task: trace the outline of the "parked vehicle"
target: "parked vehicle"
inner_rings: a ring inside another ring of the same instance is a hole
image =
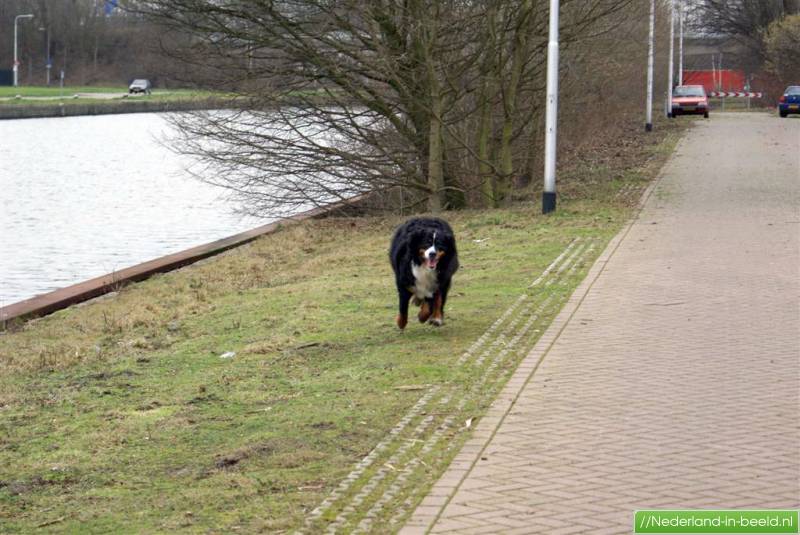
[[[789,86],[779,100],[778,109],[780,117],[785,118],[790,114],[800,114],[800,86]]]
[[[673,93],[671,111],[671,117],[675,117],[679,115],[696,114],[702,114],[705,118],[709,118],[709,110],[708,99],[703,85],[684,85],[675,87]]]
[[[138,93],[151,94],[151,84],[149,80],[145,79],[136,79],[129,85],[129,94],[134,94]]]

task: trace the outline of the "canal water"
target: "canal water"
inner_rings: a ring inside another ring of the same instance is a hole
[[[91,278],[253,228],[270,221],[235,214],[233,204],[225,198],[224,190],[203,183],[190,176],[187,170],[193,161],[172,151],[162,142],[170,137],[171,127],[164,114],[125,114],[113,115],[0,121],[0,307]]]

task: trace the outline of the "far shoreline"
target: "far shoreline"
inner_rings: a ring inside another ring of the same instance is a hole
[[[106,102],[77,102],[29,105],[0,106],[0,120],[64,117],[116,114],[173,112],[231,108],[233,104],[231,99],[211,97],[210,98],[177,100],[151,100],[134,101],[125,99]]]

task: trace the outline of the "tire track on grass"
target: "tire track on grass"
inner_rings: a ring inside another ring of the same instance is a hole
[[[452,414],[447,416],[437,429],[424,443],[417,457],[413,458],[397,477],[395,482],[373,505],[353,533],[367,532],[372,528],[372,524],[387,504],[391,502],[403,489],[404,483],[420,466],[427,466],[423,459],[444,439],[444,434],[451,430],[456,420],[456,416]],[[492,360],[486,368],[486,372],[479,381],[472,386],[466,396],[461,397],[455,407],[455,413],[460,415],[468,402],[493,396],[482,390],[490,375],[504,362],[507,355],[512,352],[519,342],[528,332],[554,298],[548,297],[536,310],[514,336]]]
[[[424,441],[419,453],[408,461],[407,465],[399,470],[395,467],[399,459],[391,460],[387,463],[393,471],[399,472],[394,484],[384,492],[367,512],[365,517],[353,533],[368,531],[372,521],[384,506],[392,500],[402,489],[402,485],[407,479],[415,467],[425,462],[420,460],[438,444],[444,433],[450,430],[456,418],[451,414],[445,418],[428,439]],[[481,380],[473,384],[466,396],[461,396],[456,406],[456,412],[461,412],[468,401],[475,399],[488,377],[514,348],[552,299],[548,297],[538,308],[521,329],[516,329],[519,322],[523,319],[525,311],[530,309],[531,305],[524,307],[519,316],[509,323],[507,327],[498,336],[497,340],[504,340],[513,334],[510,340],[496,345],[502,347],[487,367]],[[373,477],[381,480],[387,475],[389,467],[385,466]],[[438,409],[446,409],[450,398],[441,398]],[[344,519],[337,519],[336,528],[341,527],[344,523]],[[345,508],[342,512],[347,513],[355,512]],[[372,481],[365,486],[370,486]]]
[[[335,490],[331,492],[325,500],[313,510],[307,518],[306,527],[320,517],[346,492],[375,461],[381,453],[389,447],[396,437],[400,435],[413,419],[419,414],[429,401],[439,390],[439,386],[434,386],[420,398],[395,426],[391,429],[386,438],[381,441],[365,456],[339,485]]]

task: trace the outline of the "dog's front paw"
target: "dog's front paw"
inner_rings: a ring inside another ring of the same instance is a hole
[[[432,312],[427,302],[424,302],[422,305],[418,315],[419,323],[425,323],[430,317]]]
[[[398,327],[402,330],[406,327],[408,318],[406,317],[408,316],[398,315],[396,319],[396,323]]]
[[[443,318],[438,317],[434,317],[429,320],[430,324],[436,327],[441,327],[444,323]]]

